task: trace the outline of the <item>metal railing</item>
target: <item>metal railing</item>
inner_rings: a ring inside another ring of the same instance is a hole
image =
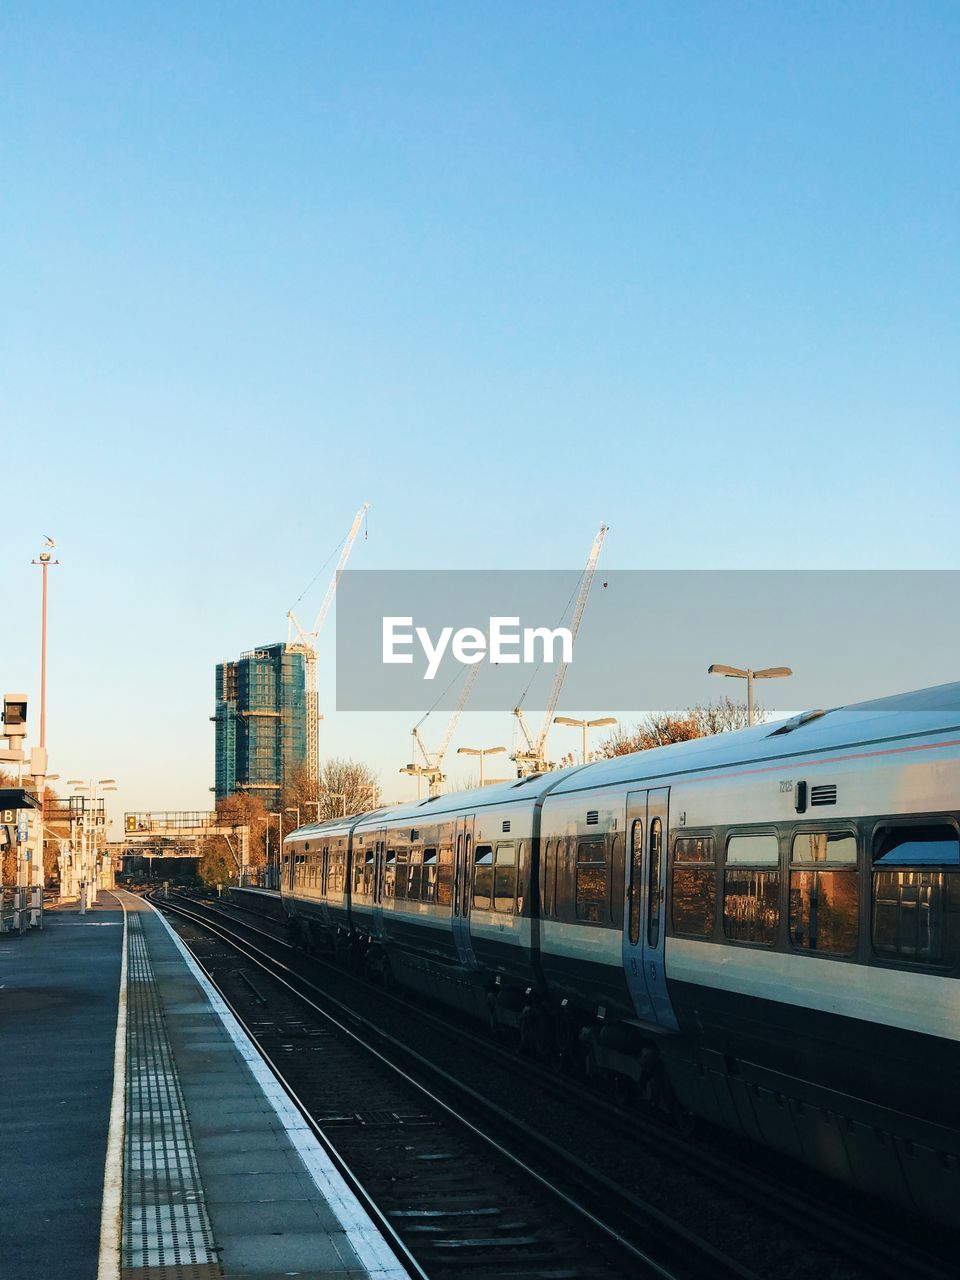
[[[0,885],[0,934],[7,933],[23,934],[31,927],[43,928],[43,889],[37,886]]]

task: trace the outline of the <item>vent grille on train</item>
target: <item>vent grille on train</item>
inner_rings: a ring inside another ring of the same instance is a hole
[[[586,820],[588,825],[596,825],[599,821],[599,812],[595,810],[587,811]]]
[[[837,801],[837,786],[834,784],[825,784],[811,786],[811,805],[815,806],[820,805],[834,805]]]
[[[411,829],[410,833],[410,837],[411,841],[417,841],[419,838],[419,833],[418,829]]]
[[[502,832],[507,833],[511,830],[511,820],[504,820],[502,823]]]

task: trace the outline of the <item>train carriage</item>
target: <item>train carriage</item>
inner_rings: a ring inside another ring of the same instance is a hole
[[[871,1192],[952,1223],[960,1189],[960,754],[960,685],[951,685],[671,746],[301,830],[285,841],[284,897],[291,913],[351,934],[401,982],[515,1028],[540,1047],[569,1054],[590,1072],[633,1083],[649,1103],[710,1118]],[[344,884],[330,870],[342,846],[347,852]]]

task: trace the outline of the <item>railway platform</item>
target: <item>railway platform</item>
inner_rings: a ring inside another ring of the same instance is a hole
[[[93,909],[48,912],[43,933],[0,939],[0,1128],[5,1140],[0,1182],[4,1226],[0,1240],[0,1269],[6,1280],[56,1276],[62,1280],[274,1280],[281,1276],[399,1280],[408,1274],[309,1124],[160,913],[142,898],[120,891],[100,894]]]

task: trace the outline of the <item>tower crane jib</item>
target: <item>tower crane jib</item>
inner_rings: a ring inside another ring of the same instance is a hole
[[[534,740],[525,721],[522,707],[515,708],[514,714],[528,748],[516,753],[514,757],[522,773],[540,772],[546,768],[546,739],[556,711],[569,663],[561,662],[557,667],[549,696],[545,714],[538,736]],[[594,575],[608,527],[602,523],[593,542],[578,588],[570,626],[571,638],[574,643],[584,614]]]
[[[370,504],[365,502],[357,512],[343,544],[335,570],[327,588],[312,630],[307,634],[292,611],[288,611],[288,651],[303,654],[305,665],[307,737],[307,770],[311,788],[315,791],[319,782],[319,720],[317,674],[317,641],[333,602],[337,587]]]

